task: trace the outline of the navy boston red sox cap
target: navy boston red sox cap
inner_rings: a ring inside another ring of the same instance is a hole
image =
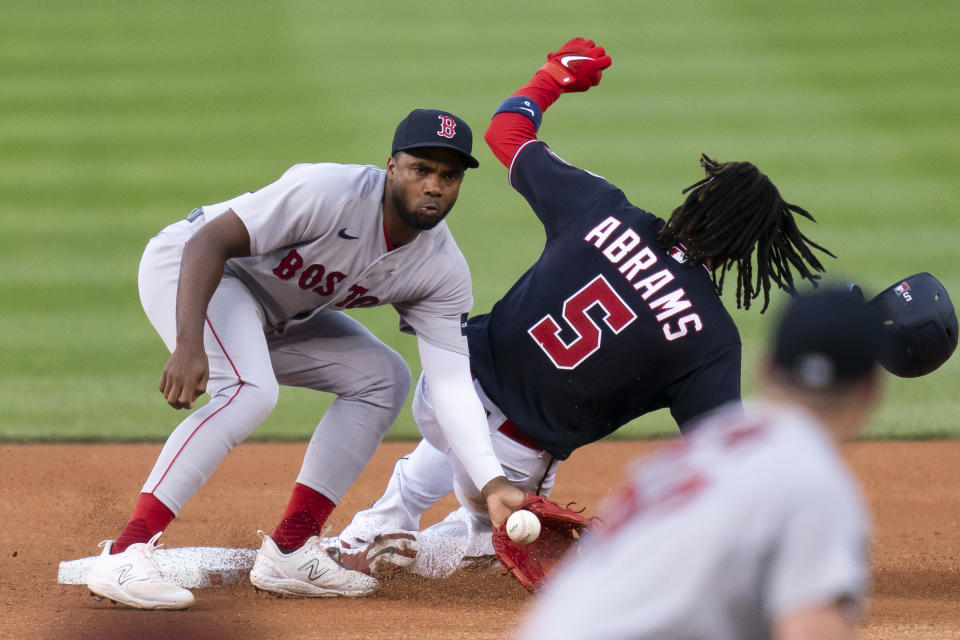
[[[391,155],[397,152],[416,148],[435,147],[453,148],[461,154],[467,167],[476,169],[480,164],[472,155],[472,131],[465,121],[447,111],[428,109],[415,109],[399,123],[396,129],[392,147]]]

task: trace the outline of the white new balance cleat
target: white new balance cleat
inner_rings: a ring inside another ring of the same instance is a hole
[[[384,578],[409,570],[416,559],[419,548],[417,533],[408,531],[394,531],[376,535],[370,542],[352,549],[348,542],[340,540],[338,545],[331,550],[331,554],[345,567],[378,578]]]
[[[88,575],[87,585],[92,595],[100,599],[106,598],[115,603],[121,603],[134,608],[173,610],[190,608],[196,600],[190,591],[165,580],[154,558],[154,549],[158,546],[156,542],[162,533],[157,533],[146,543],[136,543],[129,546],[121,553],[110,554],[114,541],[110,540],[101,542],[102,552],[95,562]]]
[[[375,578],[341,566],[323,547],[319,536],[310,537],[300,549],[287,553],[281,552],[270,536],[258,531],[263,541],[250,575],[250,581],[256,588],[278,594],[308,597],[352,597],[368,595],[376,591],[380,585]]]

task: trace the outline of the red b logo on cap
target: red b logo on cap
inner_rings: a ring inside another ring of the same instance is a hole
[[[444,115],[438,115],[441,122],[440,129],[437,133],[440,136],[452,139],[455,135],[455,131],[456,123],[451,116]]]

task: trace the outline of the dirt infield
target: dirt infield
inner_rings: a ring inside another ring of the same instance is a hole
[[[0,638],[158,639],[163,638],[301,639],[312,638],[376,639],[381,638],[504,638],[529,603],[528,594],[507,576],[469,573],[438,581],[407,579],[387,584],[379,595],[363,599],[292,600],[257,595],[249,585],[196,591],[198,603],[188,612],[141,612],[90,599],[85,588],[56,584],[58,562],[96,554],[98,540],[116,535],[133,505],[140,485],[159,450],[159,445],[4,445],[0,447],[0,506],[3,516],[0,539]],[[847,444],[844,453],[861,480],[875,519],[874,590],[861,638],[960,639],[960,442]],[[257,547],[256,529],[271,529],[283,511],[306,445],[300,444],[247,444],[235,450],[162,538],[166,546]],[[583,448],[561,467],[554,496],[594,506],[629,458],[660,446],[656,443],[604,443]],[[413,448],[411,443],[385,443],[330,520],[336,530],[345,525],[354,511],[368,505],[384,487],[395,458]],[[450,497],[425,515],[424,525],[438,520],[454,503]]]

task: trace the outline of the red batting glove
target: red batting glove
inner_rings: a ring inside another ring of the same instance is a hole
[[[592,40],[577,37],[569,41],[558,51],[548,54],[546,63],[541,69],[551,76],[559,85],[563,93],[586,91],[600,82],[602,75],[602,70],[608,68],[612,63],[611,57],[606,54],[604,48],[596,45]]]

